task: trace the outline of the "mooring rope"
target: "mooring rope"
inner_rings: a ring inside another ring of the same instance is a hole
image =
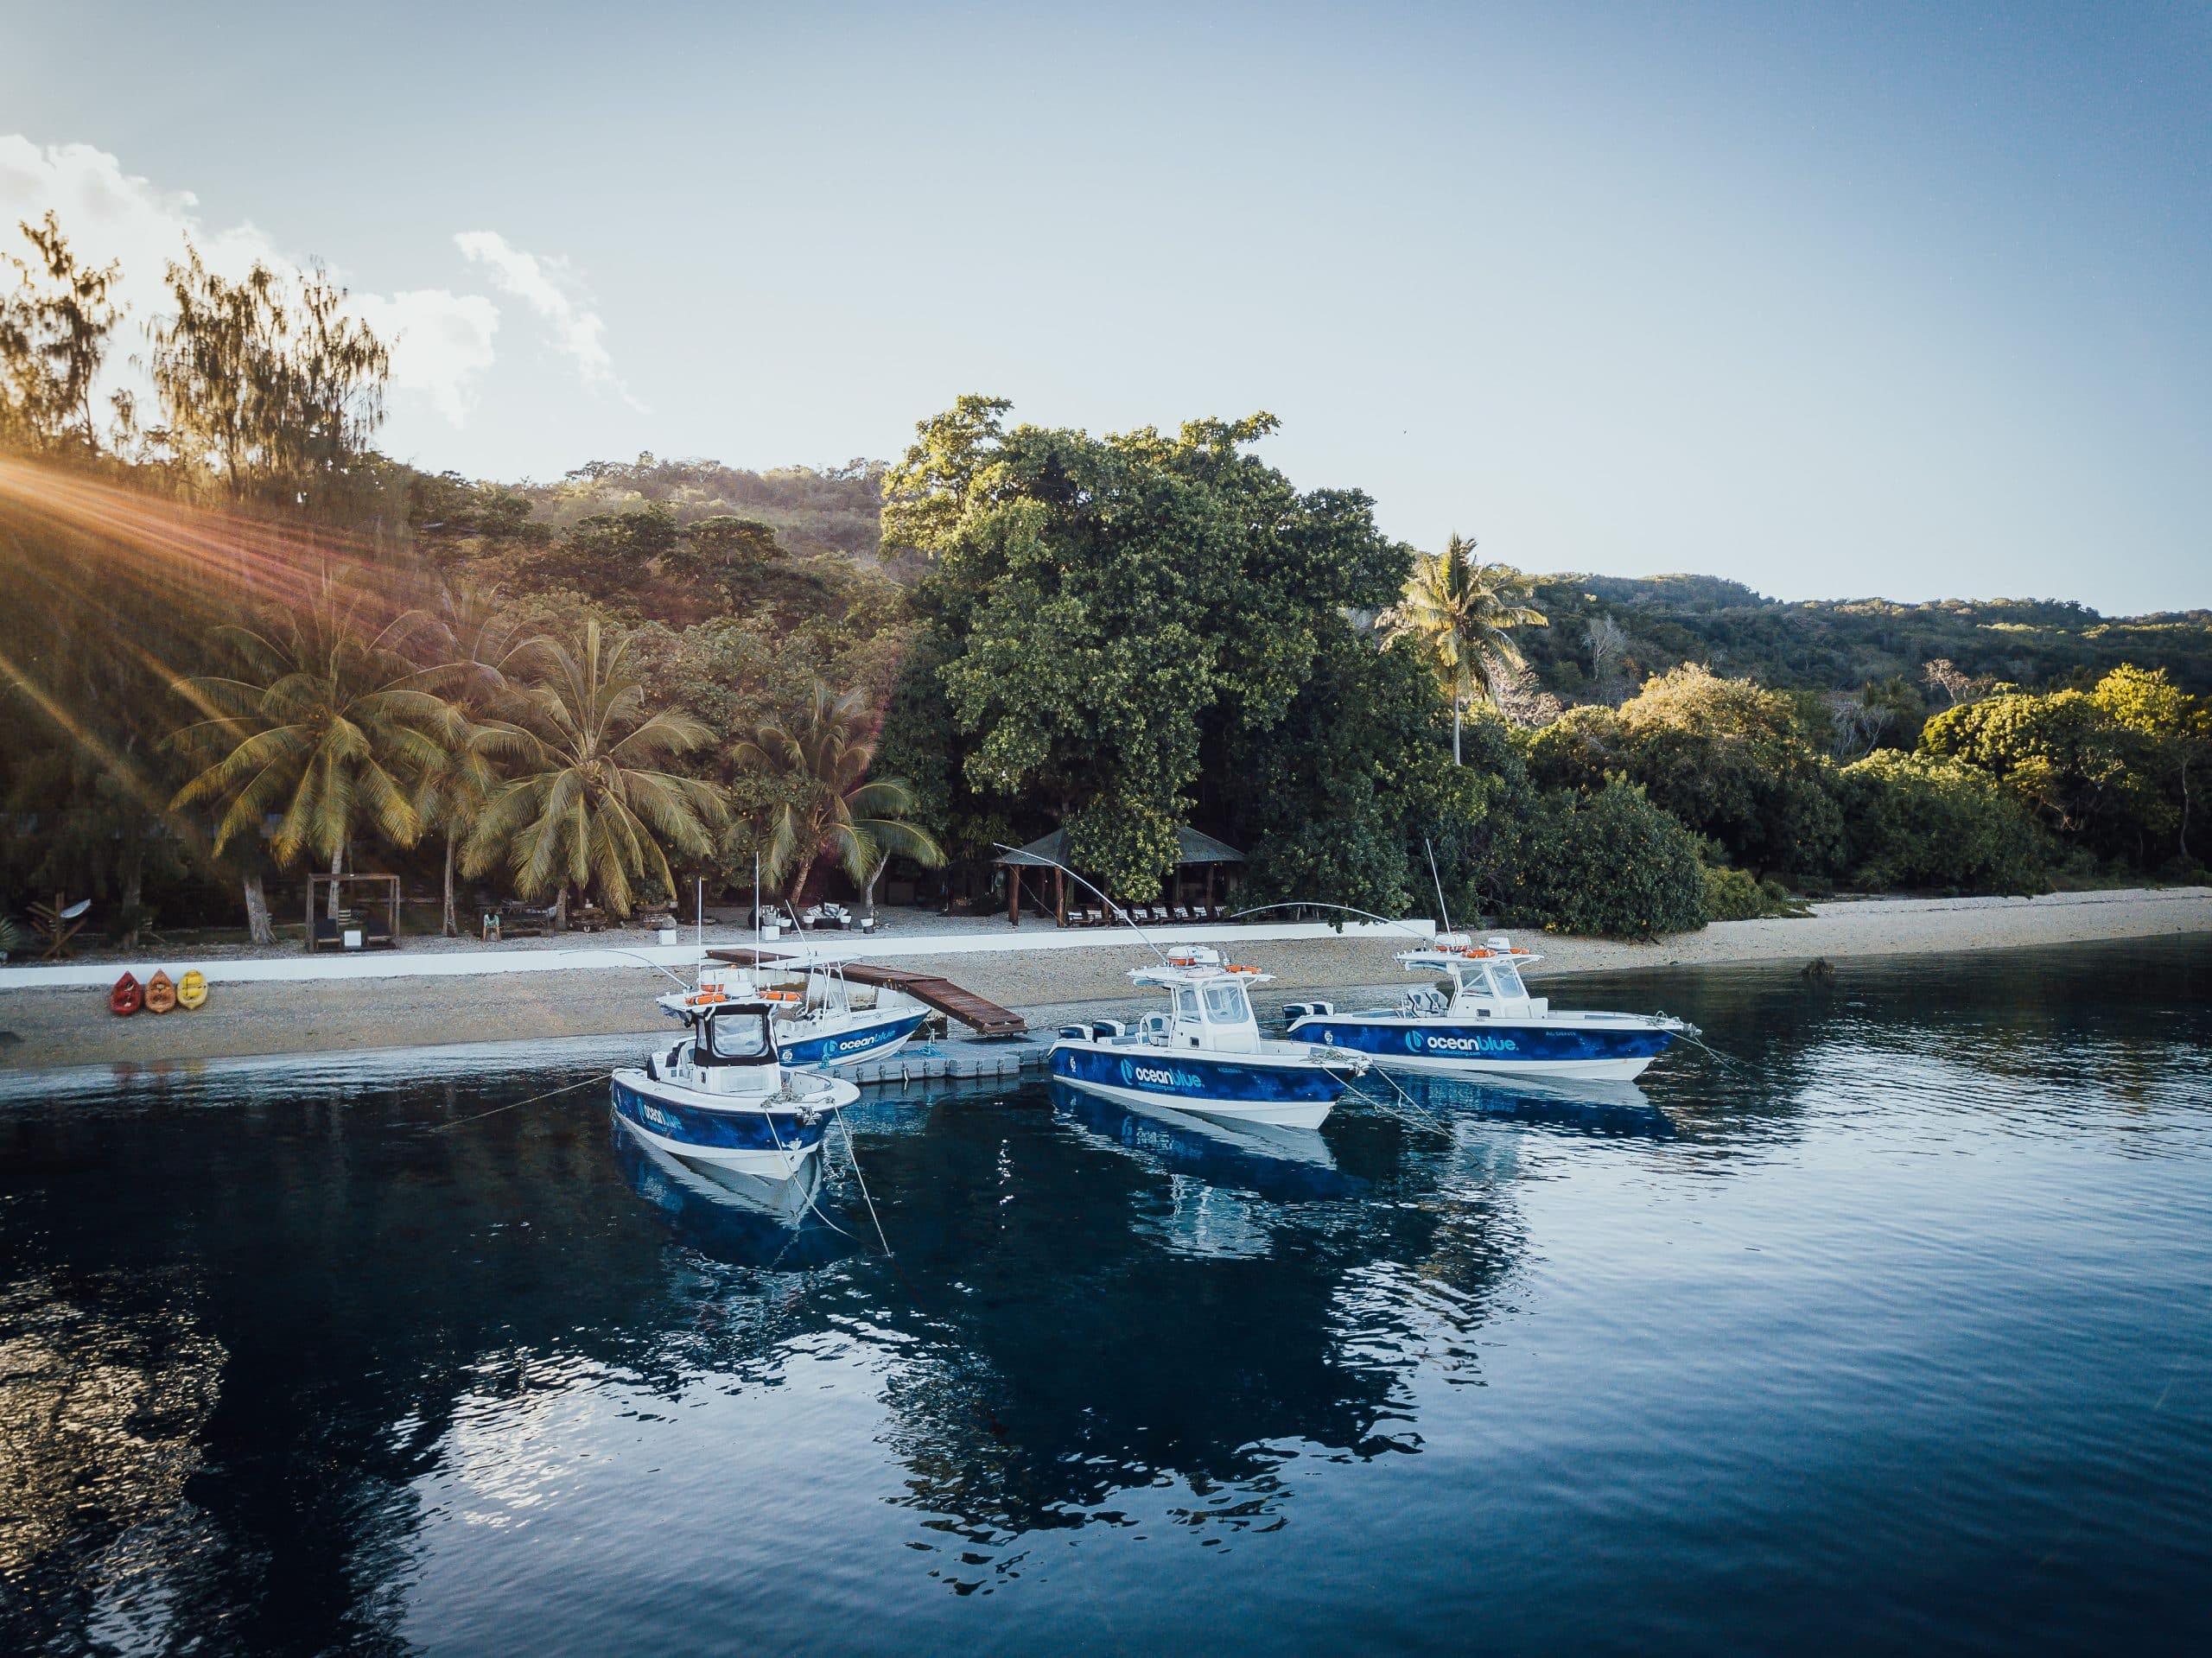
[[[849,1125],[841,1109],[837,1114],[838,1125],[843,1133],[845,1149],[887,1259],[895,1259],[889,1245],[858,1160]]]
[[[479,1121],[484,1118],[560,1096],[584,1087],[611,1080],[612,1072],[588,1077],[569,1085],[440,1124],[430,1125],[425,1132],[437,1133]]]

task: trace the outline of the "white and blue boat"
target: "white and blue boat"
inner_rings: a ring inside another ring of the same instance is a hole
[[[772,1182],[787,1180],[809,1167],[837,1112],[858,1098],[858,1088],[842,1078],[785,1065],[779,1049],[777,1009],[769,1002],[703,981],[699,989],[657,998],[664,1010],[687,1026],[687,1038],[638,1068],[617,1069],[612,1077],[614,1114],[649,1147],[698,1168]]]
[[[1073,1087],[1133,1108],[1162,1107],[1205,1118],[1300,1128],[1319,1128],[1352,1077],[1363,1074],[1370,1062],[1363,1056],[1313,1041],[1262,1039],[1249,1001],[1247,988],[1272,977],[1254,969],[1228,964],[1212,948],[1170,945],[1160,965],[1131,970],[1132,983],[1165,990],[1170,1008],[1147,1016],[1132,1032],[1116,1020],[1063,1027],[1049,1054],[1052,1076]]]
[[[818,963],[781,970],[767,966],[728,969],[702,979],[732,995],[755,997],[770,1006],[776,1017],[779,1049],[785,1066],[829,1070],[887,1058],[899,1051],[917,1034],[930,1011],[925,1004],[894,986],[849,982],[839,963]]]
[[[1641,1073],[1680,1035],[1695,1036],[1695,1029],[1678,1019],[1618,1013],[1554,1009],[1547,999],[1530,995],[1520,971],[1541,958],[1497,936],[1475,946],[1463,935],[1440,935],[1433,944],[1395,956],[1406,969],[1438,974],[1448,987],[1413,989],[1396,1007],[1339,1013],[1327,1002],[1286,1005],[1291,1038],[1359,1051],[1383,1068],[1451,1075],[1503,1074],[1561,1079],[1629,1079]]]

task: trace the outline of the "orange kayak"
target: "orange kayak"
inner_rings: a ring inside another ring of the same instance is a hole
[[[143,993],[143,1003],[147,1011],[157,1014],[165,1013],[175,1009],[178,1003],[178,992],[175,985],[164,970],[156,969],[146,983]]]

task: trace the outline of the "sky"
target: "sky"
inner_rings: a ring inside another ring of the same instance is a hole
[[[920,420],[969,391],[1011,397],[1016,418],[1103,432],[1268,410],[1284,422],[1262,451],[1301,486],[1364,489],[1387,531],[1432,549],[1454,530],[1523,569],[1723,575],[1783,598],[2051,596],[2122,614],[2212,603],[2212,4],[1984,4],[1115,5],[380,4],[0,1],[0,224],[53,208],[83,250],[124,261],[133,332],[160,308],[160,266],[189,233],[215,264],[321,259],[397,346],[386,448],[421,467],[511,480],[649,452],[760,467],[896,456]]]

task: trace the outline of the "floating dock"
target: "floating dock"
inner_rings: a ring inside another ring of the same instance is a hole
[[[864,1087],[905,1087],[927,1081],[1014,1078],[1027,1072],[1043,1071],[1049,1064],[1050,1039],[1039,1036],[1025,1036],[1018,1039],[984,1041],[970,1039],[908,1046],[890,1058],[840,1068],[837,1073]]]

